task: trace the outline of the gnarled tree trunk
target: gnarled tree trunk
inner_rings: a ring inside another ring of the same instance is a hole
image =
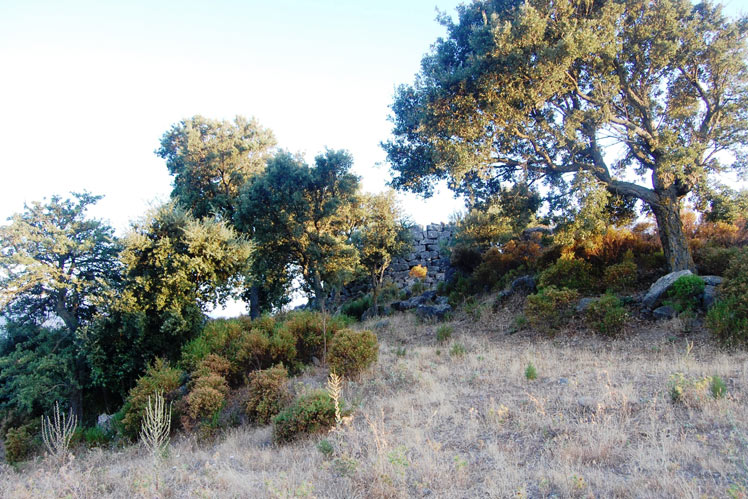
[[[669,271],[672,272],[683,270],[695,270],[695,265],[683,230],[678,199],[674,199],[661,195],[660,198],[661,202],[649,204],[654,213],[657,223],[659,235],[668,267]]]

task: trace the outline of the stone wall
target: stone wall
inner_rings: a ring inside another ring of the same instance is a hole
[[[410,269],[418,264],[427,267],[426,283],[430,286],[444,280],[446,274],[450,268],[449,255],[445,249],[453,236],[454,224],[439,224],[431,224],[425,227],[415,226],[411,229],[413,245],[412,251],[403,258],[395,259],[384,275],[401,289],[413,283],[414,279],[409,276]]]

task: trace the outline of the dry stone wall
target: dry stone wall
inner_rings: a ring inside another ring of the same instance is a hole
[[[446,250],[454,234],[454,224],[449,224],[440,223],[427,225],[426,227],[414,226],[411,230],[413,246],[412,251],[404,257],[393,260],[385,275],[401,289],[413,283],[415,279],[409,276],[410,269],[418,265],[426,267],[427,271],[425,282],[430,285],[443,281],[450,268],[449,254]]]

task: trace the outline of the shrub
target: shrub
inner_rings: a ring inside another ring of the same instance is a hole
[[[182,349],[180,365],[186,372],[192,372],[196,370],[203,359],[211,354],[219,355],[227,359],[231,364],[232,375],[236,375],[240,367],[235,365],[241,339],[250,330],[252,322],[247,316],[233,319],[216,319],[208,321],[199,335],[187,343]]]
[[[539,287],[545,287],[554,286],[558,288],[567,288],[584,292],[591,291],[594,287],[594,279],[592,273],[592,265],[584,260],[561,258],[556,263],[539,274]]]
[[[700,275],[715,275],[724,276],[732,258],[739,252],[739,248],[735,247],[730,247],[726,248],[717,246],[708,245],[698,248],[693,251],[693,257]]]
[[[464,345],[460,343],[456,342],[452,345],[449,354],[452,356],[456,357],[460,357],[464,355],[467,351]]]
[[[579,293],[573,289],[559,289],[554,286],[549,286],[542,289],[536,294],[528,296],[524,308],[524,314],[531,325],[542,332],[549,334],[568,320],[573,315],[576,302],[579,298]]]
[[[534,365],[530,362],[527,366],[524,372],[525,378],[528,380],[533,380],[537,379],[537,371]]]
[[[155,393],[162,392],[168,400],[175,400],[176,392],[180,386],[182,372],[178,369],[170,367],[164,359],[156,359],[143,376],[139,378],[135,385],[130,391],[122,410],[123,414],[121,425],[125,436],[133,440],[137,438],[140,430],[143,417],[149,397],[153,397]]]
[[[669,392],[670,398],[673,403],[680,403],[693,407],[701,405],[705,400],[707,396],[707,392],[712,380],[710,377],[698,378],[689,378],[681,373],[676,373],[671,376],[670,381]]]
[[[293,441],[305,435],[319,433],[327,430],[335,425],[335,405],[328,393],[322,390],[317,390],[296,400],[292,405],[282,411],[273,418],[273,437],[275,441],[280,443]]]
[[[327,346],[329,350],[331,340],[336,333],[347,325],[346,318],[339,316],[326,316],[323,321],[323,315],[318,312],[308,311],[290,312],[279,331],[289,333],[291,338],[282,338],[278,336],[277,343],[287,349],[285,342],[292,338],[295,342],[296,358],[305,365],[311,363],[314,358],[322,358],[324,349],[325,339],[323,333],[323,323],[326,330]],[[282,362],[287,365],[295,360],[290,358],[290,351],[285,351],[281,354],[279,350],[274,356],[274,363]],[[281,357],[287,357],[286,361]]]
[[[378,359],[378,343],[376,335],[372,332],[367,330],[361,331],[354,331],[347,328],[336,333],[331,343],[328,361],[332,371],[341,376],[350,378],[357,376]]]
[[[111,435],[106,432],[99,426],[95,426],[93,427],[86,428],[82,430],[81,437],[88,447],[96,447],[105,446],[111,439]]]
[[[221,409],[229,389],[225,376],[228,372],[229,364],[227,360],[212,353],[202,361],[193,376],[192,387],[186,398],[187,416],[194,421],[211,417]]]
[[[363,315],[372,305],[372,300],[371,295],[368,294],[355,300],[350,301],[343,304],[340,310],[341,314],[354,318],[358,321],[360,321]]]
[[[701,295],[705,288],[705,282],[701,277],[694,275],[685,275],[678,278],[672,285],[668,291],[669,299],[665,302],[671,306],[678,312],[695,311],[699,303]]]
[[[439,327],[436,332],[436,338],[439,343],[443,343],[450,338],[453,332],[453,327],[449,325],[444,324]]]
[[[29,430],[29,425],[25,425],[15,428],[9,428],[6,433],[4,440],[5,452],[5,456],[8,463],[15,464],[25,459],[31,452],[33,448],[33,437]]]
[[[287,370],[280,365],[272,368],[253,372],[249,379],[249,394],[245,409],[247,416],[252,420],[262,424],[266,424],[287,405],[291,402],[292,397],[287,385],[288,381]]]
[[[480,249],[462,244],[458,244],[451,250],[450,261],[451,265],[458,270],[468,274],[472,273],[475,268],[480,264],[482,259]]]
[[[748,345],[748,315],[742,310],[740,301],[734,297],[727,297],[719,301],[707,312],[706,323],[712,334],[724,345],[730,347],[734,347],[744,345]]]
[[[606,268],[604,272],[603,283],[606,289],[615,292],[628,290],[634,287],[637,281],[637,267],[633,260],[626,260],[621,263],[612,265]]]
[[[413,278],[422,280],[426,278],[427,274],[427,267],[420,265],[416,265],[409,270],[409,276]]]
[[[586,313],[587,322],[599,333],[608,336],[614,336],[620,333],[628,320],[629,315],[619,298],[610,294],[606,294],[588,306]]]
[[[716,375],[711,377],[709,389],[711,393],[713,398],[717,399],[721,398],[725,396],[727,392],[727,387],[723,379],[719,376]]]

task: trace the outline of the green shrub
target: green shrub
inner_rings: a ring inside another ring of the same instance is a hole
[[[153,398],[155,393],[162,392],[168,400],[174,400],[180,384],[182,373],[179,369],[173,368],[163,359],[156,359],[143,376],[138,379],[135,386],[130,391],[125,404],[122,409],[123,415],[121,423],[125,436],[133,440],[138,437],[149,397]],[[176,410],[171,416],[176,417]]]
[[[618,264],[611,265],[604,270],[603,283],[607,290],[619,292],[631,289],[637,284],[637,265],[631,260],[626,260]]]
[[[16,428],[9,428],[5,434],[4,443],[7,463],[15,464],[23,460],[28,457],[34,447],[33,442],[33,436],[30,432],[27,424]]]
[[[260,424],[268,424],[272,418],[291,402],[292,396],[288,387],[288,377],[286,369],[281,365],[275,367],[250,373],[249,382],[249,394],[245,409],[247,416],[252,420]]]
[[[367,330],[361,331],[355,331],[348,329],[343,329],[335,334],[331,343],[328,359],[331,370],[337,374],[349,378],[357,376],[377,360],[378,356],[378,341],[376,335],[372,332]]]
[[[222,407],[229,390],[228,384],[225,377],[228,372],[230,365],[226,359],[214,354],[209,354],[200,364],[198,368],[193,374],[192,385],[189,394],[185,397],[187,415],[193,421],[205,420],[214,416]]]
[[[740,250],[736,247],[722,247],[709,245],[696,249],[692,254],[700,275],[716,275],[723,276],[727,275],[727,270],[731,261]]]
[[[436,332],[436,338],[439,343],[443,343],[450,338],[453,332],[453,327],[449,325],[444,324],[439,327]]]
[[[537,371],[534,365],[530,362],[527,366],[524,372],[525,378],[528,380],[533,380],[537,379]]]
[[[354,318],[358,321],[360,321],[363,315],[372,305],[372,300],[371,295],[368,294],[355,300],[350,301],[343,304],[340,310],[341,314]]]
[[[233,319],[216,319],[208,321],[199,335],[183,346],[179,365],[187,372],[192,372],[196,370],[203,359],[212,353],[226,358],[233,365],[236,361],[237,352],[242,336],[248,333],[253,324],[247,316]],[[238,367],[232,366],[232,372]]]
[[[573,289],[559,289],[553,286],[549,286],[542,289],[536,294],[528,296],[524,308],[524,314],[530,324],[540,331],[549,334],[570,319],[573,315],[576,303],[579,299],[579,293]]]
[[[595,329],[598,333],[608,336],[614,336],[620,333],[628,320],[629,315],[621,300],[617,297],[610,294],[606,294],[588,306],[586,313],[586,318],[589,325]]]
[[[112,435],[107,433],[101,427],[95,426],[86,428],[78,427],[75,432],[71,440],[71,444],[84,443],[88,448],[97,447],[102,447],[108,444],[112,440]]]
[[[696,378],[690,378],[681,373],[676,373],[670,376],[669,394],[670,398],[673,403],[681,403],[688,406],[697,407],[703,404],[707,396],[707,391],[712,381],[712,377]]]
[[[340,316],[327,316],[324,321],[322,313],[311,311],[299,311],[287,314],[281,329],[289,333],[295,340],[296,356],[298,361],[308,365],[315,357],[321,359],[323,355],[325,340],[323,333],[323,323],[326,329],[327,346],[329,350],[331,340],[336,333],[348,325],[347,319]],[[282,362],[287,365],[295,359],[284,360],[279,354],[275,358],[275,363]]]
[[[467,351],[464,345],[460,343],[456,342],[452,344],[452,346],[449,353],[451,356],[457,357],[461,357],[466,354]]]
[[[678,313],[690,311],[691,312],[695,311],[699,303],[702,294],[705,288],[705,282],[701,277],[694,275],[685,275],[678,278],[672,285],[668,291],[669,299],[664,302],[673,307]]]
[[[706,323],[712,334],[725,346],[732,347],[748,345],[748,314],[745,310],[741,308],[742,304],[740,300],[734,297],[727,297],[717,302],[708,312],[706,318]]]
[[[282,411],[273,418],[273,437],[276,442],[289,442],[306,435],[323,432],[335,426],[335,406],[334,402],[328,393],[322,390],[318,390],[296,400],[293,404]]]
[[[727,387],[723,379],[719,376],[711,376],[711,380],[709,388],[713,398],[717,399],[721,398],[725,396],[727,392]]]
[[[592,274],[593,268],[591,264],[583,260],[575,259],[561,258],[557,262],[540,273],[538,283],[541,288],[552,286],[559,288],[566,288],[586,292],[590,291],[595,288],[595,281]]]
[[[450,262],[453,267],[462,272],[469,274],[481,263],[482,259],[481,251],[477,248],[458,243],[451,251],[450,258]]]

